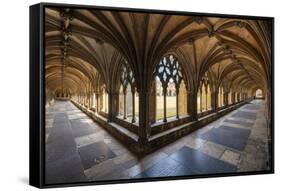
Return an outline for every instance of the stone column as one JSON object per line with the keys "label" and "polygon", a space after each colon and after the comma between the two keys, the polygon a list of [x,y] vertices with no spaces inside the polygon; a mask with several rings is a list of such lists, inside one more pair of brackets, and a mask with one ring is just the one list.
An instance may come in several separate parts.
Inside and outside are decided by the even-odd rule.
{"label": "stone column", "polygon": [[118,115],[119,103],[119,92],[117,91],[112,93],[111,94],[111,98],[112,96],[111,101],[111,107],[112,117],[116,117]]}
{"label": "stone column", "polygon": [[136,88],[132,87],[132,123],[135,123],[136,122],[135,115],[135,89]]}
{"label": "stone column", "polygon": [[119,108],[118,102],[119,104],[118,100],[119,94],[116,92],[110,91],[108,94],[108,122],[111,122],[114,118],[115,117],[118,115],[118,106]]}
{"label": "stone column", "polygon": [[197,112],[197,94],[194,92],[189,92],[188,95],[189,95],[188,104],[188,110],[192,120],[196,120],[198,119]]}
{"label": "stone column", "polygon": [[215,92],[211,92],[211,105],[214,110],[217,111],[217,93]]}
{"label": "stone column", "polygon": [[91,102],[90,95],[90,91],[87,95],[88,99],[88,109],[92,108],[91,107]]}
{"label": "stone column", "polygon": [[189,104],[189,97],[190,97],[187,85],[186,86],[186,114],[189,115],[190,115]]}
{"label": "stone column", "polygon": [[99,93],[94,94],[97,96],[95,96],[96,98],[96,111],[98,114],[99,110]]}
{"label": "stone column", "polygon": [[126,98],[127,94],[126,96],[127,93],[125,87],[123,91],[124,97],[124,117],[122,118],[126,119],[127,118],[126,113],[127,109]]}
{"label": "stone column", "polygon": [[163,95],[164,103],[164,115],[163,122],[167,122],[166,115],[166,101],[167,87],[164,87],[163,85],[163,91],[164,97]]}
{"label": "stone column", "polygon": [[93,93],[91,91],[89,97],[90,95],[90,108],[89,106],[90,110],[93,106]]}
{"label": "stone column", "polygon": [[232,104],[231,95],[232,95],[230,91],[228,94],[228,105]]}
{"label": "stone column", "polygon": [[157,108],[156,103],[157,99],[156,95],[157,97],[156,92],[156,82],[155,79],[152,83],[152,85],[149,97],[149,104],[150,102],[149,111],[149,117],[150,123],[155,123],[156,121],[156,106]]}
{"label": "stone column", "polygon": [[86,97],[84,93],[83,94],[83,105],[86,106]]}
{"label": "stone column", "polygon": [[139,141],[140,145],[144,145],[147,143],[149,135],[150,129],[149,131],[150,126],[149,117],[149,92],[144,89],[140,89],[139,94],[139,123],[138,134],[139,136],[138,143]]}
{"label": "stone column", "polygon": [[228,93],[226,93],[228,92],[224,93],[224,105],[227,106],[228,106]]}
{"label": "stone column", "polygon": [[113,96],[112,92],[109,92],[108,95],[108,122],[111,122],[113,118]]}
{"label": "stone column", "polygon": [[179,101],[177,100],[179,100],[178,96],[179,98],[179,87],[176,87],[176,118],[179,119]]}
{"label": "stone column", "polygon": [[200,112],[202,112],[202,99],[203,101],[202,97],[202,93],[201,88],[199,92],[200,92]]}

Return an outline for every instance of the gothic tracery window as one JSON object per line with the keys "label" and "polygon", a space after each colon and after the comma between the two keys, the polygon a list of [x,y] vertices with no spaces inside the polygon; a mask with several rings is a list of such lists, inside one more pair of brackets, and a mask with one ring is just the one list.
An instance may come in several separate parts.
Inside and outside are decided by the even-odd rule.
{"label": "gothic tracery window", "polygon": [[131,69],[126,66],[124,62],[121,67],[120,85],[119,92],[119,115],[123,116],[123,119],[131,118],[132,123],[136,122],[136,113],[138,113],[138,103],[136,103],[137,92],[136,91],[135,78]]}
{"label": "gothic tracery window", "polygon": [[102,111],[106,113],[108,113],[108,94],[107,94],[105,86],[103,86],[102,89],[102,101],[101,99],[102,103]]}
{"label": "gothic tracery window", "polygon": [[202,77],[197,95],[197,108],[198,112],[202,112],[206,111],[211,110],[211,97],[210,82],[207,73],[207,71],[203,77]]}
{"label": "gothic tracery window", "polygon": [[224,91],[222,86],[220,86],[218,90],[218,107],[223,107],[224,105]]}
{"label": "gothic tracery window", "polygon": [[185,88],[185,86],[181,85],[183,81],[183,75],[182,68],[178,60],[172,55],[167,55],[162,58],[159,63],[156,67],[154,73],[155,78],[156,82],[156,120],[163,119],[164,122],[166,122],[168,117],[176,116],[179,119],[179,96],[180,88]]}
{"label": "gothic tracery window", "polygon": [[228,94],[228,103],[229,105],[232,104],[233,101],[232,97],[233,93],[232,94],[232,90],[230,87]]}

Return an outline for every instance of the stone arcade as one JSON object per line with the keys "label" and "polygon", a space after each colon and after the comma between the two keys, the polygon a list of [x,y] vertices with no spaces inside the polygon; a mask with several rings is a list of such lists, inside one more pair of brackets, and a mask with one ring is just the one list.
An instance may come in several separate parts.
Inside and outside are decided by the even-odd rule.
{"label": "stone arcade", "polygon": [[123,179],[145,177],[177,176],[186,175],[265,170],[269,169],[271,112],[271,23],[264,21],[209,17],[170,15],[78,9],[64,9],[48,8],[45,13],[46,103],[46,182],[52,183]]}

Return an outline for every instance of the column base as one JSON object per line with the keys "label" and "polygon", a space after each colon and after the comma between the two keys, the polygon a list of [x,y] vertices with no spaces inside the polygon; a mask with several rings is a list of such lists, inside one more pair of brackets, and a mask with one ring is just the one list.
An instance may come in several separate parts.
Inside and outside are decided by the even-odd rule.
{"label": "column base", "polygon": [[134,117],[131,122],[134,123],[136,122],[136,119]]}

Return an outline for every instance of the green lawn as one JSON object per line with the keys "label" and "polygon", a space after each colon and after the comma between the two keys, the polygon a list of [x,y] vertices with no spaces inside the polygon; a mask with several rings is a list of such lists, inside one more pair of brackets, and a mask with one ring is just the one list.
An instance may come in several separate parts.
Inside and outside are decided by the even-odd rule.
{"label": "green lawn", "polygon": [[[166,117],[168,117],[166,118],[171,117],[176,115],[176,108],[169,108],[166,112]],[[160,120],[163,119],[164,115],[164,113],[163,109],[158,109],[156,117],[156,120]]]}
{"label": "green lawn", "polygon": [[[175,95],[174,97],[168,97],[170,96],[166,97],[166,105],[167,103],[166,116],[167,118],[172,116],[176,116],[176,99]],[[163,119],[164,115],[164,110],[163,105],[164,107],[164,101],[163,97],[158,97],[157,99],[157,103],[156,120],[158,120]]]}
{"label": "green lawn", "polygon": [[[167,117],[176,116],[176,97],[166,97],[166,101],[167,107],[166,113]],[[164,115],[164,110],[163,108],[164,104],[163,97],[158,97],[157,100],[157,107],[156,116],[156,120],[160,120],[163,119]],[[138,116],[138,97],[136,97],[135,102],[135,109],[136,107],[135,115]]]}

